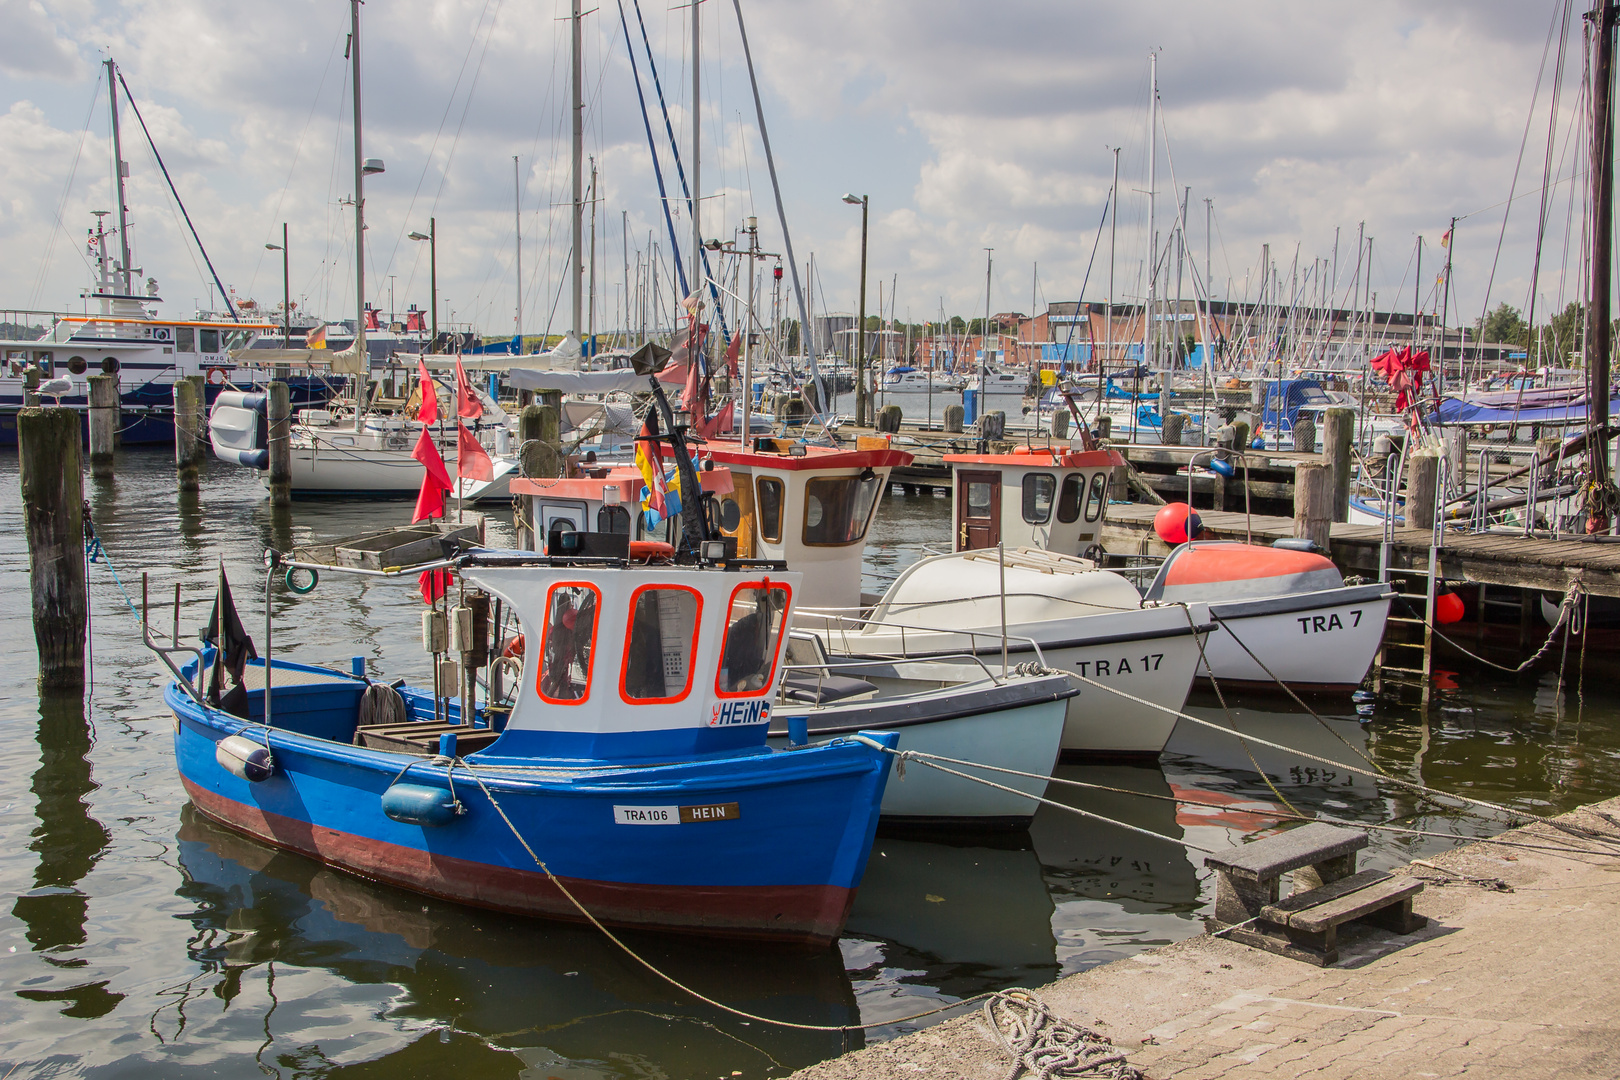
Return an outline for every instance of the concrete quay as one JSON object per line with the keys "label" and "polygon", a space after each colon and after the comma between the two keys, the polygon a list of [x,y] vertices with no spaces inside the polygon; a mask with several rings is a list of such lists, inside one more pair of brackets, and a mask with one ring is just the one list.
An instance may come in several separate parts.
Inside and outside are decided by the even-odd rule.
{"label": "concrete quay", "polygon": [[[1104,1034],[1153,1080],[1268,1077],[1374,1080],[1462,1076],[1600,1078],[1620,1077],[1620,843],[1620,798],[1577,810],[1560,820],[1615,838],[1611,844],[1584,841],[1539,823],[1496,838],[1566,850],[1607,848],[1615,854],[1569,854],[1480,842],[1428,859],[1446,872],[1418,865],[1400,869],[1428,881],[1414,908],[1431,919],[1427,928],[1405,937],[1374,929],[1342,945],[1340,963],[1323,969],[1206,935],[1065,978],[1036,991],[1057,1015]],[[1006,1080],[1012,1062],[975,1012],[802,1070],[792,1080]],[[1513,891],[1494,891],[1468,878],[1504,881]]]}

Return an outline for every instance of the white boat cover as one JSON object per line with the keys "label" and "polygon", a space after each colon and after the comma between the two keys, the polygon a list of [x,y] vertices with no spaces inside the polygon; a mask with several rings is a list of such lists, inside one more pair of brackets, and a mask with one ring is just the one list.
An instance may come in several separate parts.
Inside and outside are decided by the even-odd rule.
{"label": "white boat cover", "polygon": [[[870,621],[948,630],[996,626],[1002,622],[1002,572],[995,549],[939,555],[918,561],[901,573],[872,614]],[[1006,624],[1023,625],[1123,610],[1137,610],[1143,605],[1140,593],[1123,575],[1093,568],[1087,563],[1038,551],[1006,552],[1005,579]]]}
{"label": "white boat cover", "polygon": [[566,370],[548,370],[532,368],[514,368],[509,372],[507,383],[518,390],[558,390],[567,394],[646,390],[647,378],[627,369],[609,371],[585,372]]}

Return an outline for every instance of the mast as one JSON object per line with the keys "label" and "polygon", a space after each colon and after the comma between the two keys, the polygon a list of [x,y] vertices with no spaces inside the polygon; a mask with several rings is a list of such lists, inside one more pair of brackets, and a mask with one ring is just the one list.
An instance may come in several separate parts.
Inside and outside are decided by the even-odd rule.
{"label": "mast", "polygon": [[514,155],[514,198],[516,298],[515,331],[516,345],[514,355],[522,355],[523,323],[523,301],[521,243],[521,182],[518,156]]}
{"label": "mast", "polygon": [[366,383],[369,366],[365,337],[364,204],[363,185],[365,172],[362,145],[361,63],[359,8],[361,0],[351,0],[351,30],[350,41],[352,72],[354,201],[355,214],[356,330],[353,346],[360,365],[360,373],[356,377],[356,405],[354,430],[361,430],[367,405]]}
{"label": "mast", "polygon": [[597,179],[596,163],[592,155],[590,166],[590,183],[588,191],[588,201],[590,205],[589,276],[587,326],[588,346],[584,353],[593,358],[596,354],[596,326],[595,322],[596,306],[596,274],[597,270],[596,249],[596,225]]}
{"label": "mast", "polygon": [[695,300],[691,313],[692,345],[697,346],[697,325],[704,279],[703,270],[703,244],[701,228],[701,175],[700,142],[701,122],[700,3],[696,0],[691,3],[692,93],[692,124],[691,143],[692,177],[691,205],[692,237],[691,251],[692,269],[691,278],[692,296]]}
{"label": "mast", "polygon": [[1608,464],[1610,384],[1610,310],[1613,183],[1613,128],[1615,7],[1607,0],[1600,0],[1587,16],[1594,24],[1596,47],[1591,102],[1593,126],[1589,159],[1591,182],[1591,272],[1586,319],[1585,356],[1588,376],[1589,430],[1588,453],[1592,477],[1587,526],[1588,533],[1609,533],[1612,519],[1612,506]]}
{"label": "mast", "polygon": [[1100,376],[1106,376],[1106,363],[1112,352],[1113,305],[1115,284],[1115,262],[1117,231],[1117,209],[1120,147],[1114,147],[1113,152],[1113,179],[1110,191],[1110,250],[1107,298],[1105,308],[1105,349],[1103,359],[1096,367]]}
{"label": "mast", "polygon": [[570,264],[572,281],[571,306],[571,335],[576,345],[582,342],[583,298],[583,268],[584,248],[582,186],[583,180],[583,107],[581,1],[573,0],[571,8],[571,113],[572,241]]}
{"label": "mast", "polygon": [[[1153,314],[1156,298],[1156,278],[1157,274],[1155,214],[1157,102],[1156,52],[1150,52],[1150,103],[1148,141],[1148,215],[1144,269],[1149,279],[1144,313],[1143,346],[1143,363],[1152,366],[1155,362],[1152,330]],[[1133,400],[1133,434],[1135,425],[1135,404]]]}
{"label": "mast", "polygon": [[120,123],[115,62],[109,57],[105,62],[108,74],[110,114],[114,153],[114,177],[118,219],[121,260],[115,286],[120,294],[128,296],[133,294],[130,270],[132,260],[129,246],[125,181],[128,174],[128,166],[122,157]]}

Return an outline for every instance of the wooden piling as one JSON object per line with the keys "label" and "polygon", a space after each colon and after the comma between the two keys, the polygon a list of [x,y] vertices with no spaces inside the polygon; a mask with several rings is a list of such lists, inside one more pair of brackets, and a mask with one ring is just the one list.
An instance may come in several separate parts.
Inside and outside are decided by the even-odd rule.
{"label": "wooden piling", "polygon": [[1171,413],[1162,418],[1161,439],[1163,445],[1170,446],[1181,446],[1185,418],[1183,414]]}
{"label": "wooden piling", "polygon": [[1303,463],[1296,467],[1294,531],[1295,537],[1311,539],[1323,553],[1328,553],[1331,529],[1332,490],[1330,469],[1325,464]]}
{"label": "wooden piling", "polygon": [[201,375],[185,376],[186,381],[192,384],[195,390],[195,396],[193,402],[193,421],[191,429],[199,445],[199,458],[203,457],[202,452],[207,449],[208,435],[208,409],[206,376]]}
{"label": "wooden piling", "polygon": [[175,456],[178,478],[178,486],[181,491],[200,491],[200,459],[199,444],[195,430],[197,387],[188,379],[181,378],[173,384],[174,409],[173,413]]}
{"label": "wooden piling", "polygon": [[523,476],[541,478],[562,476],[567,464],[560,444],[560,394],[550,391],[542,391],[535,394],[541,403],[525,406],[519,415],[519,459],[520,471]]}
{"label": "wooden piling", "polygon": [[98,374],[89,377],[89,406],[88,413],[89,435],[89,463],[92,476],[99,478],[111,477],[114,473],[114,451],[116,446],[120,415],[120,399],[117,376],[109,374]]}
{"label": "wooden piling", "polygon": [[1347,406],[1326,409],[1322,434],[1322,454],[1331,471],[1332,501],[1332,521],[1337,522],[1348,522],[1352,464],[1352,456],[1356,419],[1355,411]]}
{"label": "wooden piling", "polygon": [[1098,417],[1096,430],[1099,439],[1104,440],[1111,439],[1112,417],[1105,414]]}
{"label": "wooden piling", "polygon": [[1065,409],[1056,409],[1052,414],[1050,420],[1050,431],[1053,438],[1060,441],[1069,439],[1070,413]]}
{"label": "wooden piling", "polygon": [[30,365],[24,371],[24,407],[40,407],[41,401],[37,389],[42,380],[42,370],[36,365]]}
{"label": "wooden piling", "polygon": [[80,422],[75,409],[33,407],[18,412],[19,476],[30,559],[30,583],[34,627],[39,660],[39,684],[42,689],[78,689],[83,688],[87,621]]}
{"label": "wooden piling", "polygon": [[288,506],[291,502],[290,405],[290,389],[286,382],[276,380],[269,383],[267,413],[268,455],[268,475],[271,506]]}
{"label": "wooden piling", "polygon": [[946,405],[943,414],[942,425],[945,433],[960,433],[964,431],[965,417],[965,408],[959,404]]}
{"label": "wooden piling", "polygon": [[1411,528],[1432,529],[1436,510],[1439,465],[1440,457],[1438,451],[1431,448],[1423,448],[1409,456],[1405,513],[1406,525]]}

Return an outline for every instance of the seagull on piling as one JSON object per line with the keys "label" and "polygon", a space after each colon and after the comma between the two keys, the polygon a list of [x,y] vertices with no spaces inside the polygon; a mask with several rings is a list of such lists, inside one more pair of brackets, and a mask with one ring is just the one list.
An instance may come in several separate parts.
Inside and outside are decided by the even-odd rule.
{"label": "seagull on piling", "polygon": [[47,381],[38,386],[36,393],[42,396],[53,396],[54,404],[59,407],[61,403],[61,397],[73,391],[73,383],[71,379],[58,377]]}

